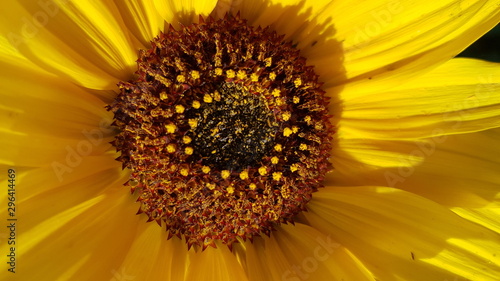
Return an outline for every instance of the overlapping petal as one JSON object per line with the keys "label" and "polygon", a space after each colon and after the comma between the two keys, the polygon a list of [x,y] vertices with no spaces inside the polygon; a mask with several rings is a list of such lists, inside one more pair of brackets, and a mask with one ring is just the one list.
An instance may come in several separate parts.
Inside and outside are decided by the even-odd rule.
{"label": "overlapping petal", "polygon": [[304,214],[310,224],[352,251],[374,275],[378,280],[443,280],[457,278],[464,278],[472,280],[496,280],[500,270],[500,238],[499,234],[462,218],[441,205],[414,194],[393,188],[381,187],[341,187],[337,186],[319,192],[309,206],[309,212]]}

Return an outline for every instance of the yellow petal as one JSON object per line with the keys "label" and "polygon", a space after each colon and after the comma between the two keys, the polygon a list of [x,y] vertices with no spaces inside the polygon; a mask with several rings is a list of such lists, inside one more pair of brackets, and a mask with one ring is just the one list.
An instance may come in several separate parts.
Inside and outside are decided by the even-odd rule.
{"label": "yellow petal", "polygon": [[339,115],[339,125],[343,134],[367,138],[395,139],[402,138],[418,138],[479,131],[500,126],[500,64],[468,59],[454,59],[426,74],[394,88],[362,94],[346,88],[340,93],[342,111]]}
{"label": "yellow petal", "polygon": [[167,241],[167,233],[164,228],[160,227],[154,222],[146,223],[142,217],[137,233],[130,247],[124,255],[124,260],[120,266],[123,271],[122,275],[127,274],[132,280],[133,277],[148,280],[184,280],[187,267],[189,262],[187,258],[188,251],[185,243],[176,237]]}
{"label": "yellow petal", "polygon": [[94,89],[115,89],[116,81],[129,79],[134,71],[137,57],[136,53],[138,45],[131,36],[122,20],[118,10],[112,1],[82,2],[52,1],[24,1],[20,2],[7,2],[5,9],[9,10],[0,21],[0,28],[12,45],[18,49],[24,56],[38,65],[72,81],[77,84]]}
{"label": "yellow petal", "polygon": [[242,267],[235,257],[225,245],[219,244],[217,248],[208,247],[205,251],[196,253],[190,252],[190,262],[189,267],[187,270],[187,275],[185,280],[190,281],[207,281],[218,280],[222,281],[239,280],[245,281],[248,280],[246,275]]}
{"label": "yellow petal", "polygon": [[498,23],[500,13],[496,1],[458,1],[446,0],[417,3],[409,0],[379,1],[365,1],[361,4],[357,1],[330,1],[273,0],[269,1],[221,1],[216,10],[219,16],[226,11],[236,12],[241,10],[241,15],[257,27],[271,25],[279,34],[285,34],[285,38],[294,41],[324,82],[326,87],[348,83],[357,90],[363,91],[367,81],[374,92],[387,88],[386,79],[397,76],[398,80],[390,83],[400,83],[425,71],[453,57]]}
{"label": "yellow petal", "polygon": [[150,42],[154,37],[158,36],[160,31],[163,31],[164,27],[164,20],[158,12],[154,4],[154,0],[117,0],[115,2],[128,29],[144,46],[146,48],[150,47]]}
{"label": "yellow petal", "polygon": [[205,16],[205,17],[211,13],[218,1],[212,0],[186,0],[176,1],[170,0],[166,1],[162,0],[153,0],[157,10],[167,23],[172,24],[175,28],[179,27],[179,24],[187,25],[198,21],[200,15]]}
{"label": "yellow petal", "polygon": [[497,143],[500,138],[500,128],[476,133],[462,134],[409,141],[399,141],[339,138],[337,144],[332,153],[332,159],[335,170],[327,176],[327,183],[339,185],[375,185],[395,187],[415,193],[449,207],[475,208],[499,206],[500,194],[498,187],[500,183],[500,148]]}
{"label": "yellow petal", "polygon": [[329,235],[359,258],[378,280],[452,280],[457,277],[473,280],[496,280],[500,272],[500,239],[497,233],[462,218],[438,204],[408,192],[386,187],[329,187],[316,194],[308,206],[309,211],[304,214],[311,225]]}
{"label": "yellow petal", "polygon": [[[258,255],[264,264],[267,266],[270,273],[269,280],[371,280],[375,280],[370,273],[352,253],[332,237],[324,234],[313,228],[303,224],[297,223],[294,225],[283,225],[278,227],[276,231],[272,233],[270,239],[265,239],[265,247],[256,247]],[[255,272],[260,268],[254,268]]]}
{"label": "yellow petal", "polygon": [[[19,245],[17,249],[18,261],[23,261],[23,266],[31,270],[18,270],[17,277],[21,280],[71,280],[75,279],[90,280],[107,280],[113,278],[113,271],[119,271],[120,260],[116,258],[124,255],[135,235],[126,235],[134,232],[138,225],[139,217],[134,215],[137,209],[129,192],[121,183],[124,179],[115,173],[120,169],[106,170],[101,171],[94,163],[94,173],[82,180],[66,185],[60,184],[58,188],[46,190],[31,198],[23,200],[24,196],[30,196],[20,187],[32,189],[43,188],[40,181],[35,185],[25,185],[25,180],[19,179],[17,210],[18,222],[17,226],[19,230],[17,241]],[[31,171],[26,173],[25,177],[32,177]],[[96,260],[100,260],[99,266],[95,266]],[[2,252],[6,250],[2,244]],[[37,255],[43,255],[43,260]]]}

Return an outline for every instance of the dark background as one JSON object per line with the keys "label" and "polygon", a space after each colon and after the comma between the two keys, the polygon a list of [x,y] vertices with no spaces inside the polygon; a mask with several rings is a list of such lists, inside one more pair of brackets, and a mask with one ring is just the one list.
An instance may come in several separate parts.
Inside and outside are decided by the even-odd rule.
{"label": "dark background", "polygon": [[470,57],[477,58],[490,61],[500,62],[500,25],[497,26],[474,43],[461,53],[457,57]]}

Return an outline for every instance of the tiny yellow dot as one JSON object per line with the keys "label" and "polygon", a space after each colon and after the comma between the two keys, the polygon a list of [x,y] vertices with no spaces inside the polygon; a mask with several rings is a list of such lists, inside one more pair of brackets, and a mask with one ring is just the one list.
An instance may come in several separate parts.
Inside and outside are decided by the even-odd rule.
{"label": "tiny yellow dot", "polygon": [[283,102],[281,98],[277,98],[275,101],[278,106],[280,106],[284,103]]}
{"label": "tiny yellow dot", "polygon": [[198,123],[199,122],[195,119],[190,119],[188,120],[188,124],[189,124],[191,128],[196,128]]}
{"label": "tiny yellow dot", "polygon": [[267,174],[267,167],[263,166],[264,167],[260,167],[258,170],[259,174],[263,176]]}
{"label": "tiny yellow dot", "polygon": [[293,99],[293,103],[297,104],[298,103],[300,102],[300,98],[296,96],[294,96]]}
{"label": "tiny yellow dot", "polygon": [[215,70],[215,74],[220,76],[221,75],[223,74],[223,70],[220,68],[216,68]]}
{"label": "tiny yellow dot", "polygon": [[191,76],[193,79],[197,79],[200,78],[200,74],[199,71],[193,70],[191,72]]}
{"label": "tiny yellow dot", "polygon": [[272,174],[274,180],[279,181],[281,179],[282,175],[282,173],[280,172],[274,172],[273,175]]}
{"label": "tiny yellow dot", "polygon": [[278,164],[279,160],[279,158],[275,156],[274,155],[271,159],[271,163],[274,164]]}
{"label": "tiny yellow dot", "polygon": [[302,81],[301,78],[297,78],[294,80],[294,84],[296,88],[300,87],[302,85]]}
{"label": "tiny yellow dot", "polygon": [[201,104],[199,101],[193,101],[192,106],[193,108],[198,109],[200,108]]}
{"label": "tiny yellow dot", "polygon": [[283,113],[282,114],[282,118],[284,121],[288,121],[291,117],[291,113],[287,111]]}
{"label": "tiny yellow dot", "polygon": [[160,93],[160,99],[162,100],[166,100],[168,97],[167,93],[164,91]]}
{"label": "tiny yellow dot", "polygon": [[232,77],[233,79],[236,75],[235,71],[230,69],[231,70],[227,70],[226,72],[226,76],[231,79]]}
{"label": "tiny yellow dot", "polygon": [[251,190],[255,190],[257,186],[253,183],[252,182],[249,186],[249,187]]}
{"label": "tiny yellow dot", "polygon": [[259,78],[259,77],[260,76],[255,73],[254,72],[251,76],[251,81],[254,82],[258,82]]}
{"label": "tiny yellow dot", "polygon": [[306,150],[307,150],[308,147],[307,144],[302,143],[302,144],[299,145],[299,149],[303,151]]}
{"label": "tiny yellow dot", "polygon": [[292,129],[291,129],[287,127],[287,128],[284,129],[283,134],[286,138],[287,137],[289,136],[293,133]]}
{"label": "tiny yellow dot", "polygon": [[293,126],[292,128],[292,132],[295,133],[296,133],[300,130],[299,129],[297,126]]}
{"label": "tiny yellow dot", "polygon": [[230,175],[230,172],[228,170],[225,170],[221,171],[221,176],[223,179],[227,179]]}
{"label": "tiny yellow dot", "polygon": [[226,190],[228,193],[229,194],[233,194],[235,190],[233,186],[230,186],[226,188]]}
{"label": "tiny yellow dot", "polygon": [[237,76],[238,78],[243,80],[244,79],[245,79],[247,75],[245,71],[243,70],[239,70]]}
{"label": "tiny yellow dot", "polygon": [[297,171],[299,166],[297,163],[295,163],[291,165],[290,170],[293,172]]}
{"label": "tiny yellow dot", "polygon": [[311,121],[311,117],[310,116],[306,116],[304,119],[307,124],[309,124]]}
{"label": "tiny yellow dot", "polygon": [[174,133],[176,129],[177,128],[175,124],[170,123],[170,124],[165,125],[165,129],[166,128],[168,133]]}
{"label": "tiny yellow dot", "polygon": [[186,81],[186,79],[184,75],[178,75],[176,79],[179,83],[182,83]]}
{"label": "tiny yellow dot", "polygon": [[190,142],[192,141],[191,137],[188,136],[184,136],[183,139],[183,143],[186,144],[192,143]]}
{"label": "tiny yellow dot", "polygon": [[206,166],[203,166],[202,168],[202,172],[205,173],[209,173],[211,171],[210,167]]}
{"label": "tiny yellow dot", "polygon": [[276,144],[274,147],[275,150],[279,152],[283,151],[282,150],[282,145],[280,144]]}
{"label": "tiny yellow dot", "polygon": [[176,145],[174,144],[168,144],[166,148],[168,153],[174,153],[176,150]]}
{"label": "tiny yellow dot", "polygon": [[281,92],[281,90],[277,89],[273,89],[272,94],[274,97],[279,97]]}
{"label": "tiny yellow dot", "polygon": [[189,170],[185,168],[184,168],[180,170],[181,175],[186,176],[189,174]]}
{"label": "tiny yellow dot", "polygon": [[188,155],[192,155],[194,151],[192,147],[186,147],[185,150],[185,154]]}
{"label": "tiny yellow dot", "polygon": [[184,112],[185,110],[184,106],[180,105],[176,105],[175,108],[176,113],[179,113],[180,114]]}
{"label": "tiny yellow dot", "polygon": [[207,188],[209,188],[211,190],[215,189],[216,185],[213,183],[208,183],[206,184]]}
{"label": "tiny yellow dot", "polygon": [[205,94],[203,100],[203,101],[207,103],[211,103],[213,100],[211,95],[207,94]]}
{"label": "tiny yellow dot", "polygon": [[276,79],[276,74],[273,72],[272,71],[269,75],[269,79],[273,81]]}
{"label": "tiny yellow dot", "polygon": [[249,175],[248,176],[248,171],[242,171],[239,176],[240,176],[241,179],[244,180],[248,179]]}

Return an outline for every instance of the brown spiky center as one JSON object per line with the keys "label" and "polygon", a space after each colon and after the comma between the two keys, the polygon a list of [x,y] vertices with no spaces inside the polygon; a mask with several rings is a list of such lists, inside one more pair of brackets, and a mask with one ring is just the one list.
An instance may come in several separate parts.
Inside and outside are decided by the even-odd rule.
{"label": "brown spiky center", "polygon": [[137,79],[119,83],[120,92],[109,108],[114,114],[115,124],[120,130],[113,144],[122,155],[117,159],[132,172],[126,184],[138,193],[139,211],[166,228],[169,234],[184,238],[189,246],[214,246],[217,241],[230,246],[235,242],[263,234],[269,235],[276,225],[293,221],[293,217],[303,211],[312,194],[321,186],[326,172],[330,170],[329,159],[333,129],[328,117],[327,102],[316,74],[290,42],[286,42],[269,28],[254,28],[238,17],[229,17],[208,21],[183,27],[179,30],[170,29],[153,40],[151,49],[139,52]]}

